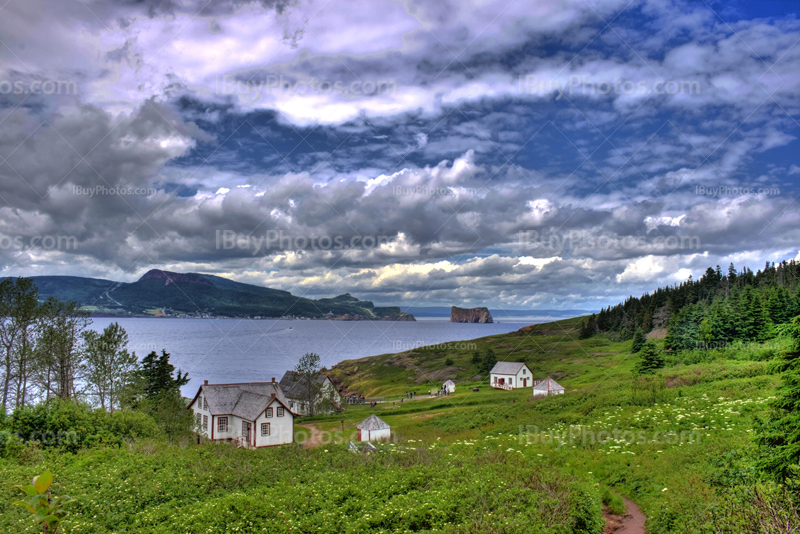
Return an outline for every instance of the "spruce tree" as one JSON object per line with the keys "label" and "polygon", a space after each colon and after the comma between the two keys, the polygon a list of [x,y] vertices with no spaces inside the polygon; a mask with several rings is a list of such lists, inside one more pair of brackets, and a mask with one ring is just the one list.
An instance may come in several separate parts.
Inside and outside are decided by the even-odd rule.
{"label": "spruce tree", "polygon": [[640,351],[647,340],[645,334],[641,328],[637,327],[634,334],[632,346],[631,353],[637,353]]}
{"label": "spruce tree", "polygon": [[652,374],[665,366],[665,362],[658,349],[657,345],[652,339],[644,343],[640,352],[640,360],[636,368],[636,373],[640,375]]}
{"label": "spruce tree", "polygon": [[782,382],[776,390],[776,397],[771,404],[772,412],[768,420],[757,425],[756,441],[761,447],[764,454],[759,465],[767,471],[784,479],[790,472],[790,466],[800,464],[800,399],[800,315],[791,321],[793,344],[791,349],[786,352],[778,365],[778,369],[782,374]]}
{"label": "spruce tree", "polygon": [[490,373],[491,370],[497,362],[497,359],[493,350],[492,349],[488,349],[484,358],[481,365],[481,372],[486,374]]}
{"label": "spruce tree", "polygon": [[175,377],[172,376],[176,369],[169,361],[170,354],[162,349],[162,355],[158,356],[154,350],[142,359],[139,375],[141,379],[143,392],[146,398],[151,398],[162,394],[178,391],[180,387],[188,383],[188,372],[182,375],[179,369]]}

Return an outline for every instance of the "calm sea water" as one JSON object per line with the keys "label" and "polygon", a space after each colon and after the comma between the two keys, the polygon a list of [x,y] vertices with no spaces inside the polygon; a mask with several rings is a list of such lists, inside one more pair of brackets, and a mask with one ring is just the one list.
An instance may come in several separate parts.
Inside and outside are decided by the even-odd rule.
{"label": "calm sea water", "polygon": [[189,372],[190,382],[183,390],[184,395],[193,395],[204,379],[214,383],[222,383],[279,380],[287,370],[294,368],[302,355],[313,351],[321,356],[322,364],[329,367],[343,360],[407,350],[421,346],[453,342],[456,348],[469,348],[458,342],[514,331],[524,326],[553,320],[552,318],[532,317],[490,324],[471,324],[451,323],[446,319],[424,319],[413,322],[392,322],[297,320],[218,320],[202,319],[94,318],[92,328],[99,331],[112,322],[119,322],[129,335],[129,350],[134,351],[140,359],[152,350],[166,349],[174,366]]}

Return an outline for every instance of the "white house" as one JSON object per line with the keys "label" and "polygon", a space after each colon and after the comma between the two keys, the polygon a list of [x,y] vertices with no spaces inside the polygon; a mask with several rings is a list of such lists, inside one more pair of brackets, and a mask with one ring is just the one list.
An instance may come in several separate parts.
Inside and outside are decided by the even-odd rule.
{"label": "white house", "polygon": [[447,389],[445,390],[449,393],[453,393],[454,392],[456,387],[454,382],[451,380],[447,380],[447,381],[443,383],[442,389]]}
{"label": "white house", "polygon": [[212,441],[234,442],[249,448],[257,448],[294,443],[294,418],[296,414],[291,410],[279,384],[273,378],[271,382],[238,383],[234,384],[209,384],[206,380],[187,407],[194,412],[198,432]]}
{"label": "white house", "polygon": [[531,387],[533,383],[533,379],[531,371],[525,363],[521,362],[497,362],[490,372],[490,383],[491,387],[505,390]]}
{"label": "white house", "polygon": [[533,397],[542,396],[546,396],[563,394],[565,392],[565,388],[556,382],[555,380],[548,376],[547,378],[535,382],[533,386]]}
{"label": "white house", "polygon": [[[309,397],[306,385],[301,381],[301,376],[293,371],[287,371],[281,379],[280,384],[291,410],[298,415],[309,415],[308,398]],[[325,375],[320,375],[316,377],[316,384],[319,388],[319,392],[316,404],[315,412],[329,413],[336,409],[341,409],[341,397],[332,383],[329,377]],[[322,402],[326,399],[330,400],[333,404]]]}
{"label": "white house", "polygon": [[382,441],[390,439],[390,426],[384,421],[378,417],[374,413],[357,425],[357,441]]}

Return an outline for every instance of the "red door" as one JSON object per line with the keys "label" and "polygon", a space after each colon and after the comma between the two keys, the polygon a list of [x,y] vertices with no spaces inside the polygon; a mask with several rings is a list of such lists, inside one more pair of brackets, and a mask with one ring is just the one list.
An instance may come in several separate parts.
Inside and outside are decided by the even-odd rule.
{"label": "red door", "polygon": [[523,378],[523,387],[527,387],[527,378]]}
{"label": "red door", "polygon": [[361,441],[361,429],[357,429],[357,441]]}

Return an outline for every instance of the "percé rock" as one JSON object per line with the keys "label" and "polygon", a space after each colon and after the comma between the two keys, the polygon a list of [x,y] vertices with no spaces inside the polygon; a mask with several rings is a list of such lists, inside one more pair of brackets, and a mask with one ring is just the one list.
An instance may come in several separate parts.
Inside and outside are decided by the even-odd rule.
{"label": "perc\u00e9 rock", "polygon": [[469,323],[493,323],[493,319],[489,311],[486,307],[480,307],[468,309],[463,309],[452,305],[451,310],[450,322]]}

